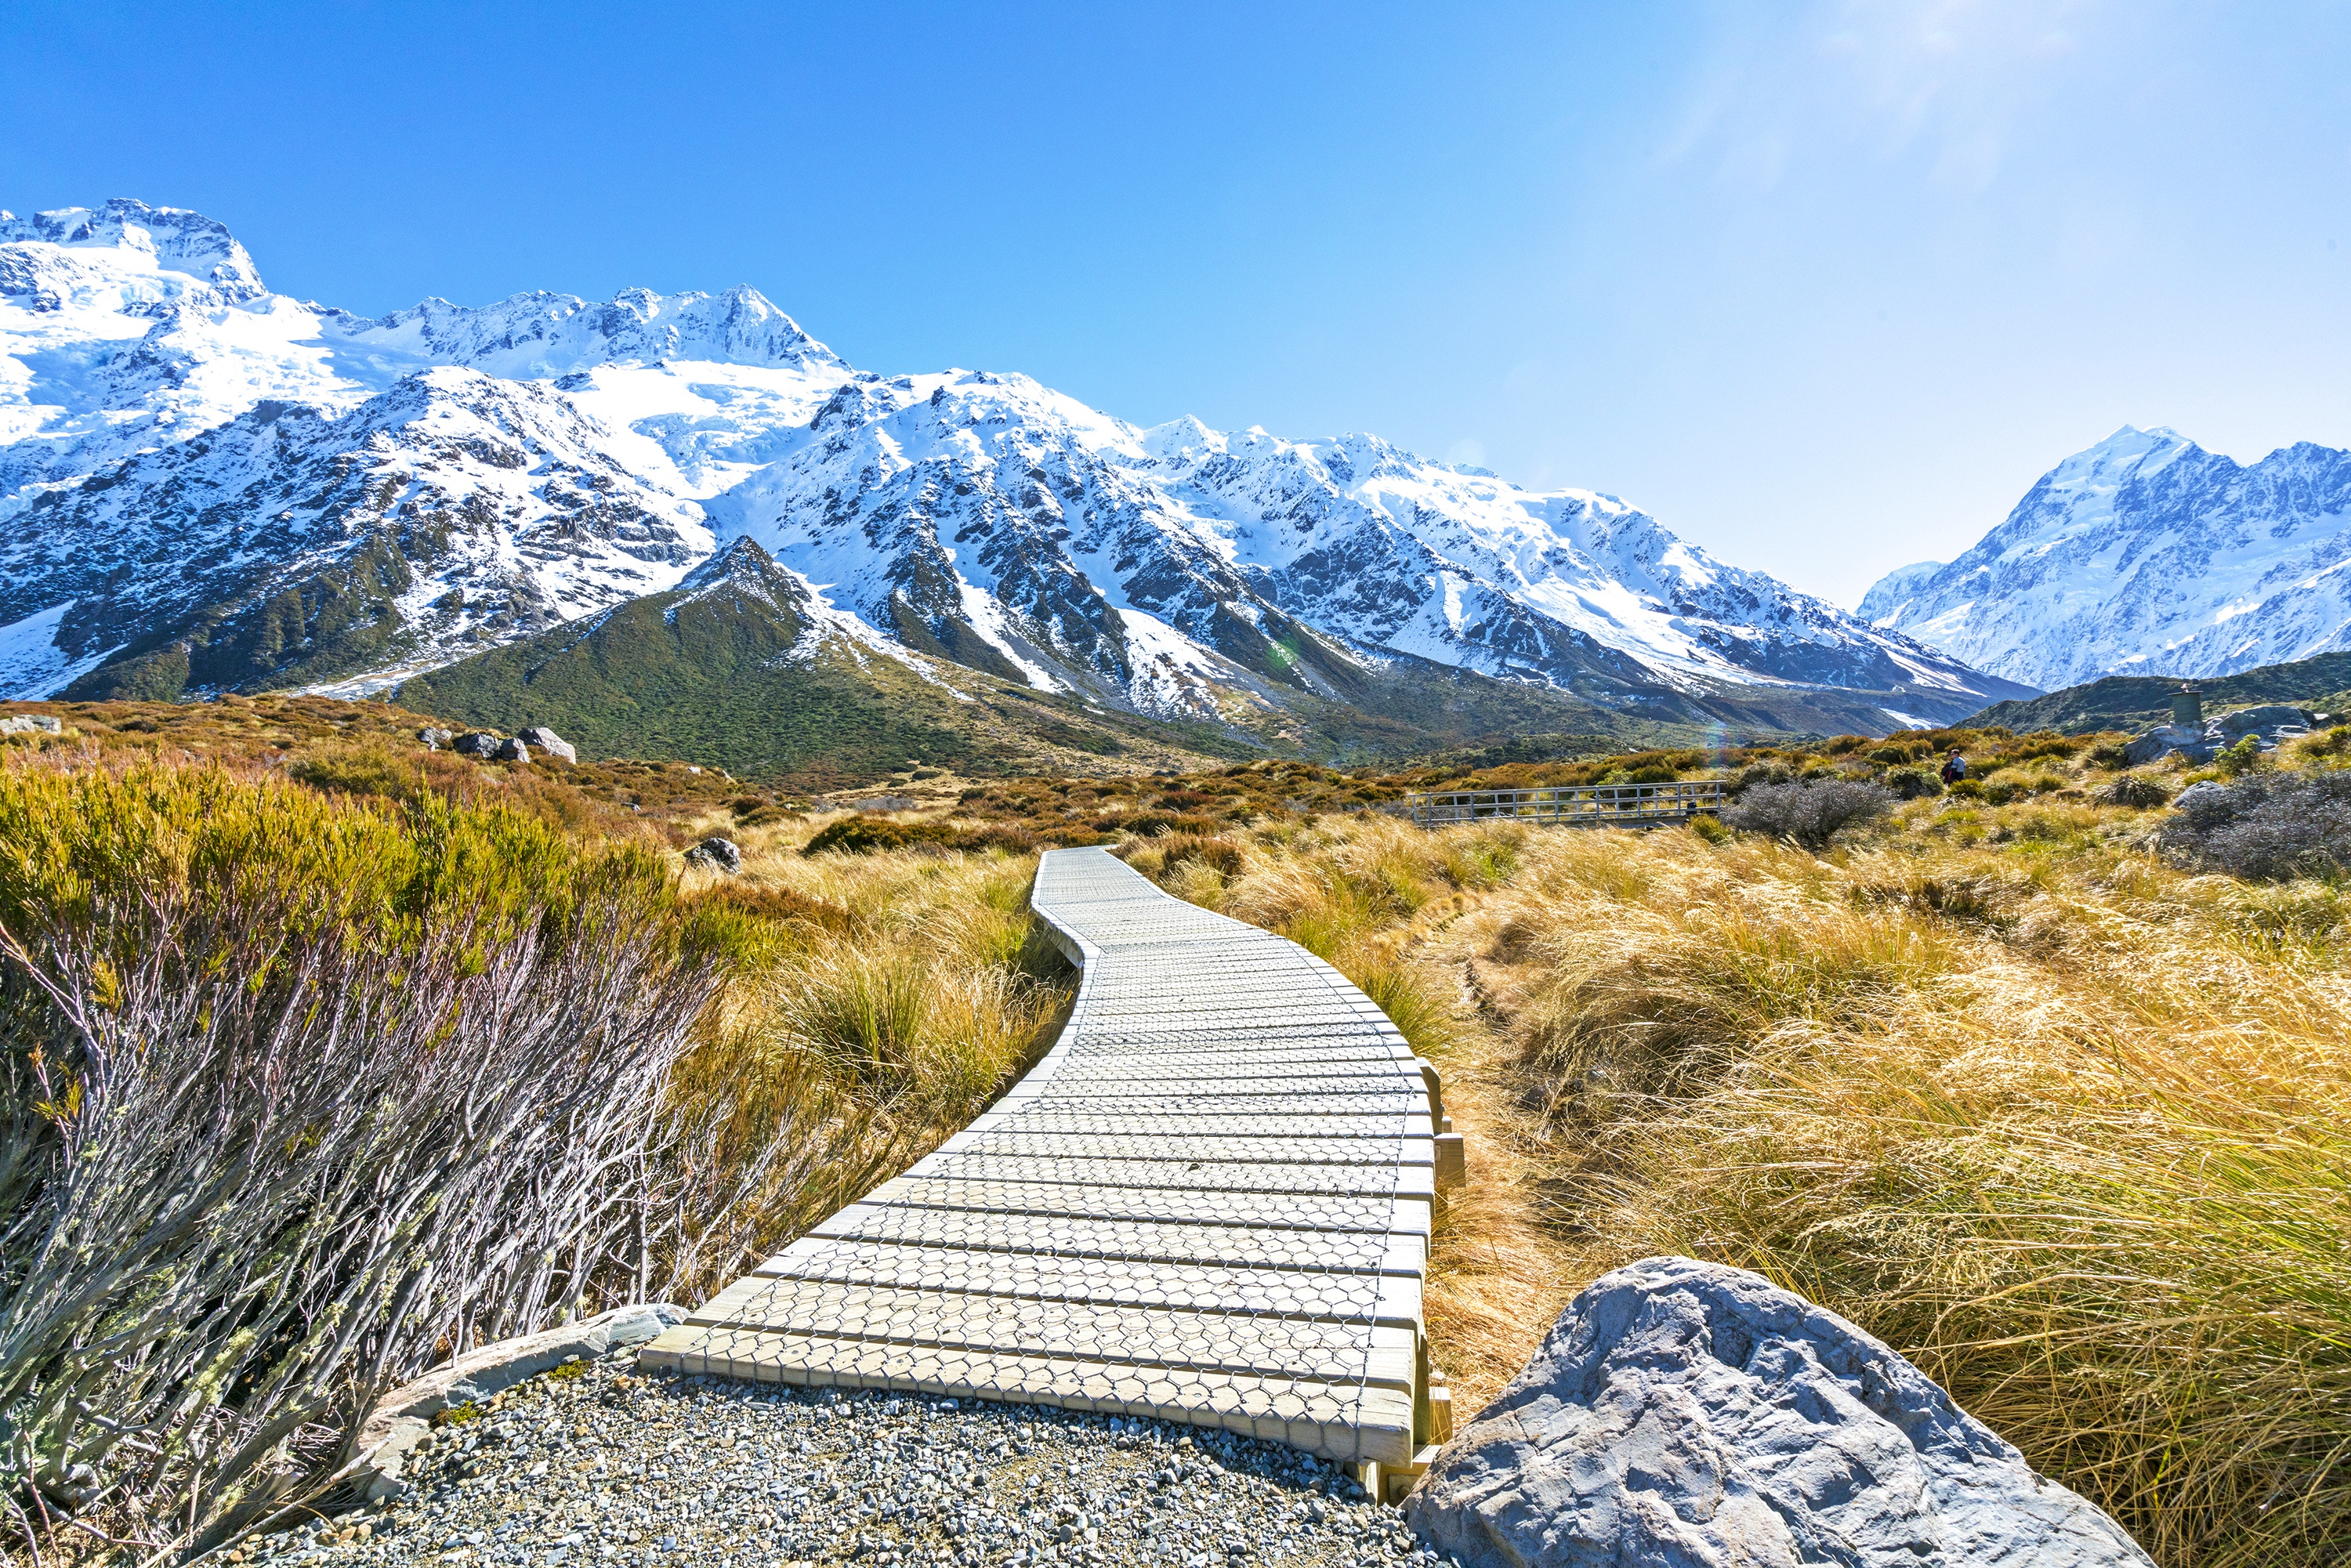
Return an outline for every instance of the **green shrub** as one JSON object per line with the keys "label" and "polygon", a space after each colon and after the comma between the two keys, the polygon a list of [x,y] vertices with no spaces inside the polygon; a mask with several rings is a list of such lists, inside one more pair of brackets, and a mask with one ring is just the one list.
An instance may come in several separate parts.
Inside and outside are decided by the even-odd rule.
{"label": "green shrub", "polygon": [[1042,842],[1096,842],[1098,835],[1084,828],[1039,833],[1016,824],[991,824],[967,830],[939,822],[899,822],[880,817],[859,815],[832,823],[812,837],[801,852],[809,857],[826,852],[863,853],[925,847],[971,852],[998,851],[1014,855],[1034,852]]}
{"label": "green shrub", "polygon": [[909,848],[923,844],[946,845],[957,836],[956,830],[946,824],[932,822],[902,823],[886,818],[859,814],[833,822],[810,838],[801,852],[811,857],[824,852],[863,853]]}
{"label": "green shrub", "polygon": [[1147,811],[1117,811],[1104,814],[1092,820],[1092,826],[1101,832],[1123,831],[1144,837],[1152,837],[1174,833],[1186,833],[1207,837],[1215,835],[1222,824],[1214,817],[1190,812]]}
{"label": "green shrub", "polygon": [[1903,800],[1934,797],[1943,793],[1944,787],[1937,771],[1924,768],[1899,768],[1888,770],[1880,782]]}
{"label": "green shrub", "polygon": [[2234,745],[2220,751],[2213,758],[2213,764],[2223,778],[2235,779],[2255,769],[2262,763],[2259,737],[2248,735]]}

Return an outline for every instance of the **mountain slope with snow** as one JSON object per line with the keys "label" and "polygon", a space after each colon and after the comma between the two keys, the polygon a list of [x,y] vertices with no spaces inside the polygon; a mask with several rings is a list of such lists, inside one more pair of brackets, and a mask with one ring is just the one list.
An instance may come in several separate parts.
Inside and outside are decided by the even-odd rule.
{"label": "mountain slope with snow", "polygon": [[0,695],[172,695],[293,684],[363,692],[671,588],[731,538],[755,539],[829,617],[847,617],[898,649],[1134,714],[1277,734],[1312,704],[1354,704],[1447,668],[1462,682],[1553,691],[1585,712],[1795,728],[1875,727],[1952,717],[2021,690],[1755,573],[1721,565],[1615,498],[1571,489],[1541,494],[1421,459],[1366,434],[1308,443],[1184,422],[1140,429],[1019,376],[960,371],[889,378],[854,370],[752,289],[669,297],[632,289],[603,304],[538,292],[473,308],[434,300],[376,320],[272,293],[228,231],[198,214],[123,202],[0,222]]}
{"label": "mountain slope with snow", "polygon": [[2351,646],[2351,452],[2299,443],[2246,466],[2168,431],[2125,428],[2045,474],[2000,526],[1948,566],[1904,569],[1872,587],[1861,615],[1983,670],[2050,690],[2115,674],[2220,675]]}

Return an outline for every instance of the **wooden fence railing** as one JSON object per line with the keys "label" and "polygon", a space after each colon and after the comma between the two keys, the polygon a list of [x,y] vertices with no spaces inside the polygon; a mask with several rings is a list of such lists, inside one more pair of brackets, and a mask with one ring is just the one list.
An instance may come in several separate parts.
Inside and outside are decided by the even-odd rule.
{"label": "wooden fence railing", "polygon": [[1422,826],[1502,818],[1538,822],[1598,827],[1687,821],[1698,813],[1719,811],[1724,803],[1723,786],[1718,781],[1602,785],[1520,789],[1441,791],[1409,794],[1405,798],[1412,821]]}

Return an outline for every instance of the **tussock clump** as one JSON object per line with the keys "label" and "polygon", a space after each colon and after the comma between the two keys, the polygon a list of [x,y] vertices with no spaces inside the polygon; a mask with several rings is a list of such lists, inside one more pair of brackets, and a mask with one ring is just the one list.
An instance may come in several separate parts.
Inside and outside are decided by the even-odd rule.
{"label": "tussock clump", "polygon": [[1745,789],[1721,816],[1729,826],[1789,840],[1813,851],[1824,847],[1838,831],[1881,817],[1897,800],[1896,793],[1877,784],[1836,779],[1757,784]]}
{"label": "tussock clump", "polygon": [[1206,907],[1214,907],[1226,883],[1243,870],[1244,854],[1240,845],[1220,836],[1178,833],[1155,839],[1130,840],[1113,852],[1175,894]]}
{"label": "tussock clump", "polygon": [[1239,845],[1221,837],[1184,834],[1171,836],[1160,842],[1163,874],[1185,864],[1198,864],[1224,878],[1229,878],[1240,871],[1244,860]]}
{"label": "tussock clump", "polygon": [[2255,774],[2224,784],[2209,782],[2190,787],[2173,802],[2177,813],[2157,834],[2158,848],[2179,864],[2260,881],[2281,881],[2301,876],[2336,876],[2351,869],[2351,770],[2304,775]]}
{"label": "tussock clump", "polygon": [[2092,792],[2092,798],[2100,803],[2138,810],[2150,809],[2167,804],[2172,799],[2171,790],[2159,780],[2144,774],[2124,773]]}

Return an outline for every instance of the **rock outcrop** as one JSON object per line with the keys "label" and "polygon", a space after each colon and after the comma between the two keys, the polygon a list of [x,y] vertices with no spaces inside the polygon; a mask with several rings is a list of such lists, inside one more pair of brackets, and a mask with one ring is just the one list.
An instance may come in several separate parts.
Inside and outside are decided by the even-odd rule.
{"label": "rock outcrop", "polygon": [[2190,760],[2199,764],[2210,759],[2212,750],[2201,730],[2180,726],[2160,726],[2149,729],[2133,739],[2125,748],[2124,761],[2126,766],[2135,767],[2158,760],[2176,750],[2181,752]]}
{"label": "rock outcrop", "polygon": [[1752,1273],[1682,1258],[1652,1258],[1604,1276],[1574,1300],[1523,1373],[1442,1452],[1406,1507],[1414,1529],[1469,1568],[1666,1568],[1832,1563],[1859,1567],[2151,1568],[2150,1559],[2105,1514],[2074,1493],[2035,1474],[2016,1449],[1965,1413],[1910,1362],[1845,1321]]}

